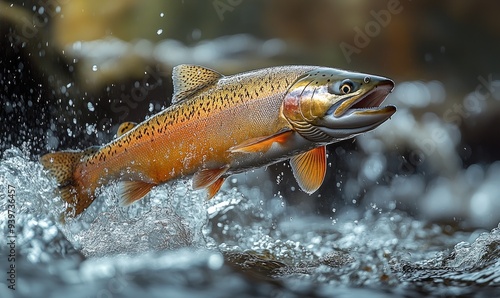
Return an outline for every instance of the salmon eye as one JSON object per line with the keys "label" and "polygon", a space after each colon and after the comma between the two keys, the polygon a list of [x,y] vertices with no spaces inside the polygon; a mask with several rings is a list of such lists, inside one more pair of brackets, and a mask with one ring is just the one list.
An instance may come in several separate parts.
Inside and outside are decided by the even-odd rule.
{"label": "salmon eye", "polygon": [[332,94],[339,95],[345,95],[354,92],[358,89],[359,85],[359,84],[353,82],[352,80],[348,79],[343,79],[345,80],[334,82],[335,83],[329,85],[328,88],[328,92]]}
{"label": "salmon eye", "polygon": [[353,83],[350,81],[344,81],[340,87],[341,88],[339,88],[342,95],[347,94],[353,91]]}

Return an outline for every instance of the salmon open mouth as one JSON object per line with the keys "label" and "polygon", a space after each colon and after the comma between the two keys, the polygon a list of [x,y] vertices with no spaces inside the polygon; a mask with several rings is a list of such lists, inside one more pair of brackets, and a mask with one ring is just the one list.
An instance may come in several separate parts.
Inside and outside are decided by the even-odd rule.
{"label": "salmon open mouth", "polygon": [[358,98],[354,97],[347,99],[334,109],[333,114],[336,117],[340,117],[348,111],[360,111],[367,112],[371,111],[376,112],[384,109],[387,107],[380,107],[380,105],[390,93],[394,87],[394,83],[390,80],[386,80],[381,82],[366,94],[359,97]]}
{"label": "salmon open mouth", "polygon": [[396,111],[396,107],[391,105],[385,106],[380,106],[392,90],[395,84],[390,80],[384,80],[379,83],[364,95],[358,97],[354,96],[345,100],[341,103],[332,107],[321,120],[316,123],[318,129],[331,137],[340,139],[372,130],[390,118]]}
{"label": "salmon open mouth", "polygon": [[391,81],[386,81],[375,87],[374,89],[354,103],[349,109],[353,110],[359,110],[375,108],[379,108],[381,103],[382,103],[392,90],[394,87],[394,83]]}

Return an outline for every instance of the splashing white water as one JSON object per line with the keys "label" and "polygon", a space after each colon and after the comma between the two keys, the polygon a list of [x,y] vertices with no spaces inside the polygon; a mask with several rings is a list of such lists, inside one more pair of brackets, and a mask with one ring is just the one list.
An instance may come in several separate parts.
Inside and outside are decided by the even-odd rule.
{"label": "splashing white water", "polygon": [[[157,187],[144,199],[128,207],[119,207],[116,185],[105,187],[92,205],[79,217],[67,220],[64,224],[58,220],[61,213],[66,209],[57,192],[57,184],[42,167],[38,162],[30,160],[21,150],[15,148],[6,151],[3,156],[0,169],[0,185],[5,186],[12,185],[16,190],[16,221],[18,226],[29,227],[44,225],[57,226],[74,246],[79,248],[86,256],[101,256],[120,253],[138,253],[146,251],[155,251],[189,246],[191,247],[204,246],[205,242],[202,233],[202,229],[208,218],[204,204],[205,193],[190,191],[185,180]],[[33,230],[17,241],[21,245],[32,238]],[[7,219],[6,201],[2,201],[1,218]],[[5,245],[6,238],[2,238],[0,244]]]}

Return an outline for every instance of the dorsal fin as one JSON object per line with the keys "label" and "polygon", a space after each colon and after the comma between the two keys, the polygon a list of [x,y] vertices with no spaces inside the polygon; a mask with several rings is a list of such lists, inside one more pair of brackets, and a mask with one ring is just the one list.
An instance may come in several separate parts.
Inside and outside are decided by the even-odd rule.
{"label": "dorsal fin", "polygon": [[215,71],[201,66],[191,65],[179,65],[173,68],[172,76],[173,82],[174,91],[172,100],[172,104],[181,101],[196,92],[204,88],[213,84],[223,77],[223,75]]}
{"label": "dorsal fin", "polygon": [[116,135],[116,137],[119,137],[132,129],[138,124],[134,122],[123,122],[118,128]]}

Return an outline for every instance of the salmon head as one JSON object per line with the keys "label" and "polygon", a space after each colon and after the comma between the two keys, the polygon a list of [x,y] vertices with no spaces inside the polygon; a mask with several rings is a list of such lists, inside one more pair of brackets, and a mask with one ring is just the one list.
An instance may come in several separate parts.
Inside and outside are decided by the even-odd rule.
{"label": "salmon head", "polygon": [[394,82],[390,79],[378,76],[330,68],[317,68],[302,75],[290,86],[284,98],[282,108],[282,114],[294,129],[302,136],[312,142],[327,143],[348,138],[372,130],[390,118],[397,109],[393,106],[379,106],[384,100],[394,87]]}

